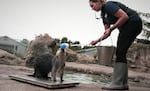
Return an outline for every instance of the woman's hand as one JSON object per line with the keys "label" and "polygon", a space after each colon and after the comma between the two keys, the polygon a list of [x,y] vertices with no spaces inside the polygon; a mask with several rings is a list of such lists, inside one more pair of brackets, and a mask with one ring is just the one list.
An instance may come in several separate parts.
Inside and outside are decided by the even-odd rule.
{"label": "woman's hand", "polygon": [[99,39],[91,41],[90,43],[91,45],[95,45],[99,42],[109,37],[111,33],[112,30],[109,28],[107,28],[104,33]]}
{"label": "woman's hand", "polygon": [[90,42],[91,45],[95,45],[99,42],[96,40],[94,40]]}
{"label": "woman's hand", "polygon": [[91,45],[95,45],[99,42],[102,41],[102,37],[99,38],[99,39],[91,41],[90,43]]}

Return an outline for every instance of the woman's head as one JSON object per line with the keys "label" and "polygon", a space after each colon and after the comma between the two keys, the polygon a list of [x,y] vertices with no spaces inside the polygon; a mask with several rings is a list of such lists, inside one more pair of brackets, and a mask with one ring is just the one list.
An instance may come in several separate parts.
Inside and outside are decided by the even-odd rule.
{"label": "woman's head", "polygon": [[102,6],[106,1],[107,0],[89,0],[90,7],[95,11],[100,11],[101,10]]}

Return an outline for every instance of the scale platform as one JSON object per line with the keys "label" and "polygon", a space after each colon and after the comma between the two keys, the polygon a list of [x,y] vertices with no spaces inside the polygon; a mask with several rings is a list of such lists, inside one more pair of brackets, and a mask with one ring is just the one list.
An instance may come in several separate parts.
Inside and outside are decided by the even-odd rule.
{"label": "scale platform", "polygon": [[57,81],[59,82],[55,81],[57,82],[53,82],[50,80],[44,80],[36,78],[30,75],[9,75],[9,77],[13,80],[20,81],[21,82],[28,83],[34,85],[43,87],[51,89],[55,89],[66,88],[74,87],[78,85],[80,83],[76,82],[72,82],[66,81],[61,82]]}

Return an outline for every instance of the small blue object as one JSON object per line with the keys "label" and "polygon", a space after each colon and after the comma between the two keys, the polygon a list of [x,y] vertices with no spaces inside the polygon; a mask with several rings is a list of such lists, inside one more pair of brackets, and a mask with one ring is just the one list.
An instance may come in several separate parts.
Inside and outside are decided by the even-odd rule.
{"label": "small blue object", "polygon": [[60,46],[61,49],[63,49],[67,48],[67,43],[61,43]]}

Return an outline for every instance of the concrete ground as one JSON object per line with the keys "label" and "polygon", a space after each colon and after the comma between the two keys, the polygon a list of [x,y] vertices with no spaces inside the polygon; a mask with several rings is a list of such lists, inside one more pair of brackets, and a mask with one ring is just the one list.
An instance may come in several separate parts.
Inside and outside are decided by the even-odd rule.
{"label": "concrete ground", "polygon": [[[32,71],[34,70],[25,67],[15,66],[4,65],[0,65],[0,91],[105,91],[107,90],[102,90],[100,85],[90,84],[80,84],[77,86],[72,88],[58,89],[49,89],[32,85],[30,84],[20,82],[13,80],[11,80],[8,76],[11,74],[26,74],[34,72]],[[66,69],[72,69],[76,70],[74,69],[81,71],[88,71],[98,73],[103,73],[107,75],[111,75],[112,73],[112,68],[105,66],[94,64],[81,64],[69,62],[67,62],[66,65]],[[146,73],[141,73],[129,71],[129,78],[133,78],[137,76],[143,78],[148,79],[150,78],[150,74]],[[142,87],[130,87],[130,90],[127,91],[150,91],[150,88]]]}
{"label": "concrete ground", "polygon": [[[83,72],[87,73],[98,74],[104,74],[110,76],[112,75],[113,69],[112,67],[105,66],[97,64],[83,64],[72,62],[67,62],[66,65],[66,69],[69,69]],[[140,79],[146,79],[150,80],[150,73],[147,73],[137,72],[129,70],[128,77],[130,79],[140,78],[138,79],[142,78]]]}

